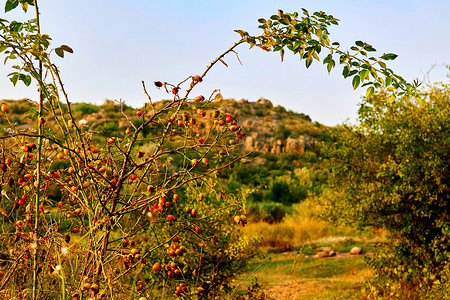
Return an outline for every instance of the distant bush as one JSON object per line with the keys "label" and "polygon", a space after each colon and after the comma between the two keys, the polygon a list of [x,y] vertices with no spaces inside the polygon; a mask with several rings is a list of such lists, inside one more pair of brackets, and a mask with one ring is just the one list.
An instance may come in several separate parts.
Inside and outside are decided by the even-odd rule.
{"label": "distant bush", "polygon": [[31,108],[32,107],[31,103],[26,100],[17,100],[19,101],[14,101],[10,107],[11,113],[18,114],[24,114],[28,112]]}
{"label": "distant bush", "polygon": [[285,113],[286,111],[286,109],[282,106],[278,105],[274,107],[271,109],[275,112],[280,113]]}
{"label": "distant bush", "polygon": [[272,202],[262,202],[258,203],[250,203],[248,208],[250,212],[248,212],[252,219],[258,221],[262,221],[270,223],[276,223],[281,221],[285,215],[291,211],[291,208],[280,203]]}
{"label": "distant bush", "polygon": [[256,109],[256,113],[255,111],[256,116],[261,117],[265,115],[264,111],[261,109],[260,108]]}
{"label": "distant bush", "polygon": [[81,116],[91,114],[96,113],[101,109],[97,106],[92,104],[86,103],[77,103],[75,107],[75,111],[79,113]]}
{"label": "distant bush", "polygon": [[298,184],[288,184],[285,180],[281,179],[274,179],[269,186],[267,196],[268,200],[286,205],[297,203],[307,198],[308,194],[307,188]]}
{"label": "distant bush", "polygon": [[111,135],[117,132],[118,130],[118,126],[117,122],[104,122],[102,128],[103,126],[103,129],[106,133],[107,135]]}
{"label": "distant bush", "polygon": [[270,184],[269,189],[268,197],[270,201],[281,203],[285,204],[292,203],[289,186],[284,180],[280,180],[276,179]]}
{"label": "distant bush", "polygon": [[312,122],[310,121],[312,121],[309,115],[303,114],[305,113],[301,113],[299,114],[301,118],[302,119],[308,121]]}
{"label": "distant bush", "polygon": [[311,151],[305,151],[301,156],[301,160],[306,162],[313,163],[317,162],[317,154]]}
{"label": "distant bush", "polygon": [[280,139],[284,140],[288,138],[290,136],[291,132],[292,131],[288,129],[283,125],[285,124],[282,124],[274,130],[273,134],[276,139]]}

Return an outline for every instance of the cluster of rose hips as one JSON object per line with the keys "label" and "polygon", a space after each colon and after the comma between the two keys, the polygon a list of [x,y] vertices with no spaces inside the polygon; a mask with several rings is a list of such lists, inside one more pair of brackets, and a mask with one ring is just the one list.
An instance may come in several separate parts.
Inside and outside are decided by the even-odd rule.
{"label": "cluster of rose hips", "polygon": [[186,213],[191,215],[192,217],[196,217],[198,213],[196,209],[191,209],[190,207],[186,207],[185,211]]}
{"label": "cluster of rose hips", "polygon": [[187,251],[187,249],[183,246],[179,244],[179,238],[177,237],[173,239],[175,243],[167,250],[167,254],[172,257],[177,256],[183,256]]}
{"label": "cluster of rose hips", "polygon": [[154,203],[153,208],[162,213],[163,212],[164,212],[173,205],[173,203],[169,201],[166,201],[166,198],[162,197],[160,197],[158,202]]}
{"label": "cluster of rose hips", "polygon": [[71,295],[75,298],[79,298],[81,295],[79,294],[90,291],[95,295],[96,295],[99,293],[100,289],[99,285],[95,283],[91,283],[85,282],[82,286],[81,291],[73,294]]}
{"label": "cluster of rose hips", "polygon": [[234,217],[234,221],[238,224],[242,226],[245,226],[247,223],[247,217],[244,215],[239,215],[241,216],[236,216]]}
{"label": "cluster of rose hips", "polygon": [[180,283],[179,286],[177,286],[175,293],[175,295],[179,296],[180,295],[184,292],[185,292],[185,291],[187,287],[185,283]]}

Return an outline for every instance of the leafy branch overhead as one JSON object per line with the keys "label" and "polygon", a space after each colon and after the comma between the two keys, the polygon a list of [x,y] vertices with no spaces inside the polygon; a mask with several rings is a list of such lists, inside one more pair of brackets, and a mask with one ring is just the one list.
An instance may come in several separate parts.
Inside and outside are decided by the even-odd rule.
{"label": "leafy branch overhead", "polygon": [[[355,90],[358,86],[367,87],[366,97],[370,97],[376,89],[383,89],[392,93],[387,102],[392,102],[399,96],[417,97],[418,93],[417,89],[420,84],[416,82],[411,84],[387,67],[386,61],[395,59],[397,55],[393,53],[384,54],[379,57],[370,56],[369,53],[377,51],[370,44],[360,41],[356,41],[349,51],[341,50],[339,42],[330,42],[328,26],[337,25],[339,20],[322,12],[314,12],[311,16],[306,9],[302,9],[304,15],[300,16],[297,12],[287,13],[279,10],[277,15],[273,15],[267,20],[262,18],[257,21],[262,24],[258,27],[263,30],[263,34],[258,36],[251,36],[248,32],[241,30],[236,30],[244,41],[250,44],[250,48],[256,46],[268,51],[279,51],[283,61],[286,49],[299,56],[300,60],[304,60],[307,68],[316,60],[326,65],[329,73],[336,66],[336,62],[343,66],[342,75],[346,78],[352,78],[352,85]],[[322,50],[327,53],[325,57],[320,57]]]}
{"label": "leafy branch overhead", "polygon": [[[48,99],[57,97],[53,91],[57,90],[54,84],[45,83],[40,75],[39,68],[36,62],[40,62],[45,69],[49,70],[56,67],[50,60],[50,53],[49,48],[52,39],[46,34],[41,34],[39,27],[39,22],[37,17],[26,22],[10,21],[4,19],[0,19],[0,53],[5,54],[4,63],[11,61],[16,61],[17,63],[11,67],[15,70],[7,75],[11,81],[15,86],[21,80],[26,86],[30,86],[33,77],[41,87],[47,86],[47,88],[43,88],[44,98]],[[29,5],[36,6],[35,0],[8,0],[5,5],[5,12],[11,11],[21,5],[22,9],[26,12]],[[61,45],[60,47],[54,48],[55,54],[63,59],[65,52],[69,53],[73,53],[72,48],[66,45]]]}
{"label": "leafy branch overhead", "polygon": [[30,6],[34,6],[34,0],[7,0],[6,4],[5,5],[5,12],[7,12],[16,8],[19,4],[19,2],[24,12],[27,12],[29,4]]}

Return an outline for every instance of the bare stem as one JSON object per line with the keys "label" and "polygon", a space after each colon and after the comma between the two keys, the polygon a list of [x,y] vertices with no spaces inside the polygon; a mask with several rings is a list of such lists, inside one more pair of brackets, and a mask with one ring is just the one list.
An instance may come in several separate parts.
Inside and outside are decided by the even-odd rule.
{"label": "bare stem", "polygon": [[[37,154],[37,179],[35,205],[34,209],[35,211],[34,236],[35,243],[38,244],[38,240],[39,218],[40,211],[39,208],[40,204],[41,168],[42,146],[42,140],[43,126],[40,121],[42,117],[44,96],[43,90],[42,73],[42,61],[40,58],[39,63],[38,70],[39,78],[38,76],[39,88],[39,100],[38,123],[38,131]],[[36,248],[34,255],[33,272],[33,288],[32,299],[35,300],[38,298],[37,284],[38,268],[38,252]],[[36,16],[37,28],[38,35],[40,35],[40,24],[39,9],[38,5],[37,0],[34,0],[34,4]]]}

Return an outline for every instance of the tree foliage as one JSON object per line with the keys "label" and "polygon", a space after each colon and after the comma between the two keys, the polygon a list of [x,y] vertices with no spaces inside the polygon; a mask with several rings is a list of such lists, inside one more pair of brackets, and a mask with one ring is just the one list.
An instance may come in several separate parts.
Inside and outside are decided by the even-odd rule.
{"label": "tree foliage", "polygon": [[406,97],[392,103],[385,102],[387,94],[379,93],[363,100],[359,113],[358,124],[354,126],[342,125],[334,133],[335,142],[326,145],[334,178],[334,186],[338,192],[329,204],[333,215],[359,226],[372,226],[386,229],[389,233],[388,241],[377,255],[369,261],[376,270],[382,285],[387,283],[382,281],[389,279],[391,286],[385,285],[386,290],[398,293],[401,288],[414,288],[419,287],[426,290],[433,285],[439,285],[442,270],[447,266],[450,258],[450,134],[450,86],[432,86],[422,93],[421,100],[417,101]]}
{"label": "tree foliage", "polygon": [[[397,74],[387,66],[386,62],[394,59],[398,56],[393,53],[385,53],[378,57],[369,55],[377,50],[371,45],[362,41],[356,41],[349,51],[340,48],[340,43],[330,41],[329,25],[338,25],[338,19],[321,11],[310,14],[307,10],[302,8],[303,16],[296,12],[292,13],[286,13],[281,10],[267,20],[262,18],[257,21],[261,24],[259,28],[263,30],[263,34],[256,36],[251,36],[247,31],[237,30],[245,42],[249,43],[251,47],[256,46],[268,51],[280,52],[282,61],[286,50],[298,55],[300,60],[304,60],[307,68],[316,60],[326,65],[329,73],[336,65],[337,60],[342,67],[342,74],[344,78],[352,78],[352,88],[367,87],[366,96],[371,96],[377,88],[385,88],[390,92],[387,101],[391,102],[400,96],[414,97],[418,96],[418,90],[419,82],[408,83],[404,78]],[[324,58],[320,57],[322,50],[328,52]]]}

